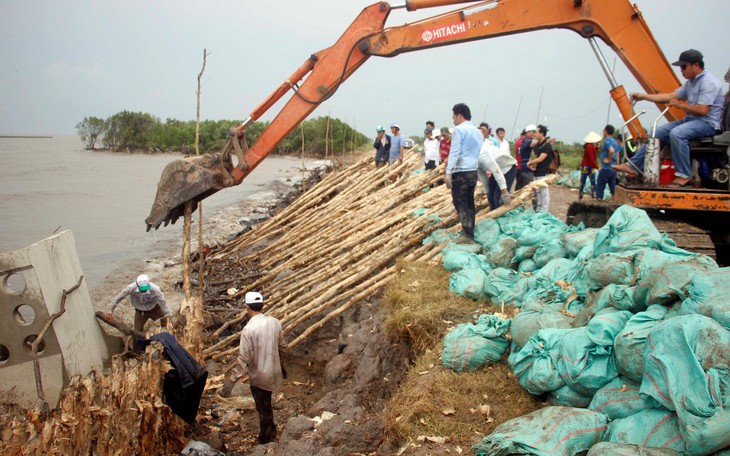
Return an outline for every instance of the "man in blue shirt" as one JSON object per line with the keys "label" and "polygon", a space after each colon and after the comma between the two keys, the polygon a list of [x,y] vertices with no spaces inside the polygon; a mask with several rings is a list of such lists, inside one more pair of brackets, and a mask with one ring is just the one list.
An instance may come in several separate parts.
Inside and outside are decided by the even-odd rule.
{"label": "man in blue shirt", "polygon": [[619,146],[617,142],[613,137],[615,129],[610,123],[603,129],[603,143],[600,154],[600,167],[597,180],[596,197],[600,200],[604,199],[605,188],[607,184],[612,197],[615,192],[615,188],[617,181],[617,173],[612,167],[618,164]]}
{"label": "man in blue shirt", "polygon": [[[665,103],[685,111],[685,118],[663,125],[657,129],[656,136],[662,144],[669,142],[671,149],[672,160],[676,169],[674,181],[666,186],[677,188],[690,184],[692,172],[691,167],[689,141],[714,135],[720,132],[723,106],[722,84],[718,79],[704,70],[703,56],[698,50],[691,49],[681,53],[678,60],[671,65],[680,67],[682,75],[688,80],[674,92],[657,94],[635,93],[631,94],[632,100],[644,100],[656,103]],[[634,173],[634,168],[643,170],[645,150],[643,145],[629,163],[613,166],[616,171]]]}
{"label": "man in blue shirt", "polygon": [[388,163],[390,154],[390,149],[391,145],[390,140],[391,137],[384,132],[384,128],[380,125],[376,129],[377,136],[374,141],[373,146],[376,150],[375,161],[377,169]]}
{"label": "man in blue shirt", "polygon": [[474,196],[477,180],[478,157],[484,138],[477,128],[471,123],[471,115],[470,108],[462,102],[453,106],[452,111],[452,116],[455,127],[452,134],[451,145],[445,173],[445,183],[451,190],[453,204],[462,226],[463,234],[455,241],[459,243],[467,243],[474,242],[474,230],[476,211]]}
{"label": "man in blue shirt", "polygon": [[394,122],[390,124],[391,131],[392,135],[390,145],[389,160],[389,164],[393,164],[398,162],[398,164],[402,163],[403,153],[404,148],[403,137],[400,133],[400,129],[398,124]]}

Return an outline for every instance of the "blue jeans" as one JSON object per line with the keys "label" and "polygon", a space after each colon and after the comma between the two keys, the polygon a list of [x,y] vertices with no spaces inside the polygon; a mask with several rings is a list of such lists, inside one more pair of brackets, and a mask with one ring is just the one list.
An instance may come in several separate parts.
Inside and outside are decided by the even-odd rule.
{"label": "blue jeans", "polygon": [[[490,176],[488,180],[488,199],[491,211],[501,206],[501,191],[496,181],[493,176]],[[506,182],[507,191],[509,192],[515,179],[516,173],[516,168],[514,165],[508,172],[504,173],[504,177]]]}
{"label": "blue jeans", "polygon": [[456,172],[452,174],[452,186],[451,191],[453,204],[459,218],[464,234],[473,238],[476,212],[474,198],[474,194],[477,182],[477,171],[472,171]]}
{"label": "blue jeans", "polygon": [[598,175],[596,193],[596,197],[599,201],[603,199],[606,185],[608,185],[612,197],[615,193],[615,188],[617,181],[617,175],[616,171],[608,169],[600,169]]}
{"label": "blue jeans", "polygon": [[[709,124],[703,120],[695,118],[688,119],[684,118],[658,127],[656,131],[656,137],[660,139],[662,146],[668,141],[670,145],[672,160],[674,164],[676,176],[684,178],[690,178],[692,174],[690,155],[689,141],[715,135],[717,131]],[[641,145],[630,161],[641,171],[644,167],[645,145]]]}

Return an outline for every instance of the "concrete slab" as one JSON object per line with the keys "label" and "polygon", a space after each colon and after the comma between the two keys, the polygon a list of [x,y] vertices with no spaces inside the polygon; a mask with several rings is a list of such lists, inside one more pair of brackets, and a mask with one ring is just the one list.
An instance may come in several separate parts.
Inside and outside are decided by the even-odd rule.
{"label": "concrete slab", "polygon": [[[10,400],[24,406],[32,405],[37,399],[32,359],[30,355],[29,346],[51,316],[59,311],[63,290],[74,287],[83,273],[76,251],[72,232],[67,230],[23,249],[0,254],[0,401]],[[94,311],[86,283],[84,280],[79,288],[67,296],[65,313],[54,322],[44,338],[45,346],[40,355],[44,390],[50,406],[56,405],[65,380],[75,375],[85,375],[94,370],[101,370],[110,357],[104,334],[94,316]]]}

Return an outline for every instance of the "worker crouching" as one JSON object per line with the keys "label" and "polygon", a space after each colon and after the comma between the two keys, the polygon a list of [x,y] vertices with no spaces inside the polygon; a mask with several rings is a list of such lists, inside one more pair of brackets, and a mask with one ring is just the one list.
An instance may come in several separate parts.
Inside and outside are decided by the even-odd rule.
{"label": "worker crouching", "polygon": [[[157,321],[160,320],[162,328],[167,328],[168,322],[168,318],[172,313],[163,293],[158,285],[151,282],[148,276],[143,274],[137,277],[135,282],[125,287],[118,295],[113,298],[111,303],[108,308],[109,314],[112,314],[119,303],[129,295],[132,304],[135,309],[134,330],[142,333],[146,322],[150,319]],[[135,349],[139,351],[139,347],[135,346]]]}
{"label": "worker crouching", "polygon": [[259,443],[264,444],[274,441],[276,437],[276,427],[274,421],[272,403],[272,394],[280,388],[287,377],[285,362],[285,346],[281,330],[281,324],[276,318],[264,315],[262,311],[264,303],[263,295],[257,292],[248,292],[245,296],[246,309],[250,319],[241,332],[239,352],[236,367],[219,392],[222,397],[230,397],[233,389],[238,380],[248,373],[250,387],[259,417],[260,431],[258,439]]}

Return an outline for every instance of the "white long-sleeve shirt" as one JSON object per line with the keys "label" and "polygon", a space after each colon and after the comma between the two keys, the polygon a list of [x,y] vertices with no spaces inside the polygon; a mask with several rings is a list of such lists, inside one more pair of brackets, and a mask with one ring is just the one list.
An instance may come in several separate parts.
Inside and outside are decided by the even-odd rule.
{"label": "white long-sleeve shirt", "polygon": [[424,140],[424,163],[428,163],[430,161],[435,161],[436,165],[440,164],[440,159],[439,146],[440,141],[434,138]]}
{"label": "white long-sleeve shirt", "polygon": [[114,297],[108,309],[111,314],[117,306],[125,297],[129,296],[132,304],[135,309],[142,311],[148,311],[153,309],[157,306],[168,315],[172,315],[172,311],[166,301],[164,294],[158,285],[150,282],[150,288],[144,292],[140,291],[136,283],[132,283],[124,288],[121,293]]}
{"label": "white long-sleeve shirt", "polygon": [[275,392],[283,385],[283,375],[279,350],[285,351],[286,347],[281,332],[281,323],[275,318],[260,313],[251,318],[243,329],[241,333],[237,365],[232,372],[232,377],[236,382],[248,372],[249,384],[265,390]]}
{"label": "white long-sleeve shirt", "polygon": [[[478,161],[479,165],[478,171],[480,171],[479,176],[486,192],[487,185],[486,182],[486,170],[491,172],[500,190],[505,190],[507,187],[503,172],[503,167],[499,164],[498,159],[506,163],[505,156],[501,154],[499,147],[493,143],[490,139],[486,139],[483,143],[480,152]],[[508,153],[506,157],[510,159],[513,163],[505,168],[504,173],[517,163]],[[499,158],[495,160],[495,154]]]}

